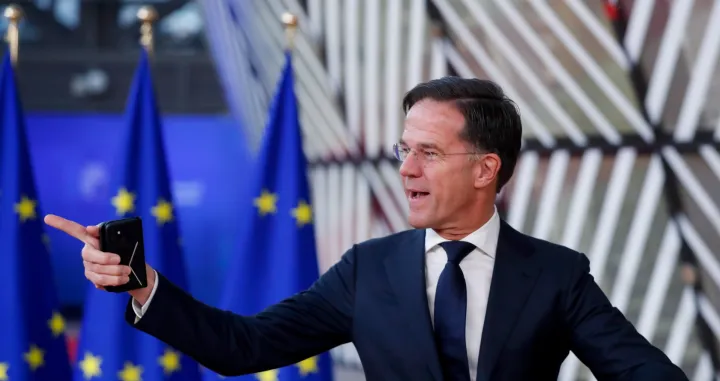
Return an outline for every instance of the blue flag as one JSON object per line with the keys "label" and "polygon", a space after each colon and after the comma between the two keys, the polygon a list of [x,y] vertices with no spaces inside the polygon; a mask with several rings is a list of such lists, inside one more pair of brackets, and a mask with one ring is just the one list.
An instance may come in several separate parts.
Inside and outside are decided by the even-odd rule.
{"label": "blue flag", "polygon": [[65,335],[65,321],[60,313],[46,236],[39,208],[33,169],[28,147],[24,115],[9,54],[5,54],[0,75],[0,240],[2,244],[0,251],[0,314],[0,380],[48,380],[69,381],[71,377],[71,368]]}
{"label": "blue flag", "polygon": [[[299,124],[292,66],[290,53],[286,53],[286,64],[272,104],[267,128],[255,171],[257,178],[251,200],[252,221],[243,237],[236,261],[230,270],[221,303],[223,308],[241,314],[256,314],[267,307],[310,287],[319,276],[311,201],[307,177],[306,160],[303,152],[301,132]],[[242,377],[248,379],[266,381],[296,381],[332,380],[332,362],[328,352],[282,368]],[[218,376],[208,372],[207,380],[218,380]]]}
{"label": "blue flag", "polygon": [[[116,194],[107,204],[113,207],[108,219],[138,216],[143,220],[144,240],[146,261],[180,287],[187,287],[183,256],[180,247],[177,217],[173,205],[159,112],[156,103],[147,53],[143,50],[133,83],[126,111],[128,130],[115,184]],[[129,299],[126,293],[113,294],[90,287],[86,301],[78,351],[78,361],[75,373],[75,381],[161,381],[195,381],[201,378],[199,368],[196,362],[156,339],[129,326],[124,319],[124,312]]]}

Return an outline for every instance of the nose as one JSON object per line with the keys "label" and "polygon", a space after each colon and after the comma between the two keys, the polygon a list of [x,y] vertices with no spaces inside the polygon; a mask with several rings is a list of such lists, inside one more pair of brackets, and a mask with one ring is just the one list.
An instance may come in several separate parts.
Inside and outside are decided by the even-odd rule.
{"label": "nose", "polygon": [[411,154],[412,155],[408,155],[402,163],[399,171],[402,177],[412,177],[414,178],[421,177],[422,173],[422,168],[415,155]]}

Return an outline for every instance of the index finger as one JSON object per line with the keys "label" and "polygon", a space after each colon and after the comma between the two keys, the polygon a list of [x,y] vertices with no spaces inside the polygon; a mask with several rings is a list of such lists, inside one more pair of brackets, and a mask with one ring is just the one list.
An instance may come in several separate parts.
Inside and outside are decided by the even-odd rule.
{"label": "index finger", "polygon": [[45,223],[50,226],[62,231],[75,238],[85,243],[90,244],[93,238],[88,235],[85,227],[75,222],[55,215],[49,214],[44,217]]}

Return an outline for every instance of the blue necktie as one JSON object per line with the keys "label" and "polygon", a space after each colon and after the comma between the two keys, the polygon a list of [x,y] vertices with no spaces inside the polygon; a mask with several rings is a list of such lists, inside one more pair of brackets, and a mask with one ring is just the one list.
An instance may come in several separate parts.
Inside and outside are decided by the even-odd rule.
{"label": "blue necktie", "polygon": [[467,300],[466,284],[459,262],[476,247],[471,243],[458,241],[449,241],[439,244],[447,253],[448,261],[439,278],[437,286],[434,307],[434,328],[437,348],[445,380],[466,381],[470,380],[465,334],[466,322]]}

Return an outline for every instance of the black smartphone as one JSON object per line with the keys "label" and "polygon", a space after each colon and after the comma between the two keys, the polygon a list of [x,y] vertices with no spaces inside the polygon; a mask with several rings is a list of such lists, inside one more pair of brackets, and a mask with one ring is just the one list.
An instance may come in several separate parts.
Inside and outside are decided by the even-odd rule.
{"label": "black smartphone", "polygon": [[131,272],[129,276],[129,281],[124,285],[104,287],[106,290],[112,292],[124,292],[145,287],[147,286],[147,278],[145,262],[142,221],[139,217],[132,217],[123,219],[104,222],[100,226],[100,235],[99,239],[101,251],[112,253],[119,255],[121,259],[121,264],[131,267]]}

